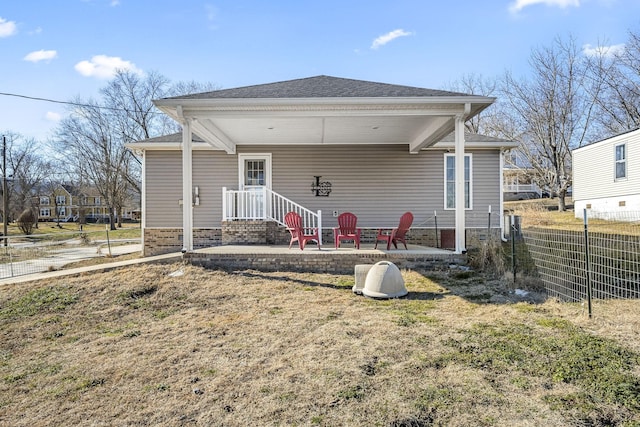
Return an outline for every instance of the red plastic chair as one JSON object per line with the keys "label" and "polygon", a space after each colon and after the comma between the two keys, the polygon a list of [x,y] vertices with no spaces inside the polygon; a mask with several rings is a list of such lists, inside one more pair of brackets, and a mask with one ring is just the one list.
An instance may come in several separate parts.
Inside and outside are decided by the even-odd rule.
{"label": "red plastic chair", "polygon": [[[304,250],[307,241],[316,241],[319,249],[321,248],[319,236],[317,228],[307,228],[303,227],[301,216],[295,212],[290,212],[285,215],[285,222],[287,226],[287,230],[291,233],[291,239],[289,249],[291,249],[292,244],[297,241],[301,250]],[[309,234],[305,234],[305,230],[312,232]]]}
{"label": "red plastic chair", "polygon": [[338,227],[333,229],[334,233],[335,248],[338,249],[342,240],[353,240],[356,248],[360,249],[360,241],[361,229],[357,227],[357,217],[355,214],[348,212],[344,212],[338,216]]}
{"label": "red plastic chair", "polygon": [[387,241],[387,250],[389,250],[392,243],[397,250],[397,242],[402,242],[407,250],[406,235],[412,224],[413,220],[413,216],[411,212],[407,212],[401,216],[398,227],[390,230],[388,229],[379,229],[376,239],[375,248],[377,249],[378,241]]}

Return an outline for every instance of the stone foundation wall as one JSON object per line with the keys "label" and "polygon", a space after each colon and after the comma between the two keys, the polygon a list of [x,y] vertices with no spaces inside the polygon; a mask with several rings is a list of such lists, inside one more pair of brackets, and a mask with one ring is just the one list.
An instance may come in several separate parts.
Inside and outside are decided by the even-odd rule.
{"label": "stone foundation wall", "polygon": [[[143,256],[151,256],[174,252],[180,252],[183,247],[183,235],[182,228],[163,228],[159,229],[151,228],[145,228],[143,231],[144,235],[143,242],[144,240]],[[196,228],[193,235],[194,248],[203,248],[221,245],[221,230],[212,228]]]}
{"label": "stone foundation wall", "polygon": [[167,228],[157,229],[143,228],[143,240],[144,244],[143,251],[143,256],[151,256],[174,252],[179,252],[183,246],[183,237],[182,228]]}
{"label": "stone foundation wall", "polygon": [[392,254],[388,253],[369,254],[349,253],[334,253],[308,248],[302,253],[280,254],[237,253],[219,254],[191,252],[184,255],[185,262],[211,269],[237,270],[252,269],[263,271],[288,271],[345,274],[354,274],[354,265],[365,264],[372,264],[384,260],[392,262],[400,269],[417,269],[440,270],[448,269],[452,265],[464,265],[466,261],[466,256],[453,254],[422,255],[402,253],[401,251]]}
{"label": "stone foundation wall", "polygon": [[193,238],[194,248],[197,249],[215,246],[220,246],[222,243],[222,231],[218,228],[195,228]]}
{"label": "stone foundation wall", "polygon": [[268,222],[266,221],[254,220],[256,221],[227,221],[222,223],[222,245],[266,245],[268,240],[267,238]]}
{"label": "stone foundation wall", "polygon": [[[222,229],[210,228],[200,228],[194,229],[194,249],[223,245],[288,245],[291,237],[286,228],[270,221],[232,221],[223,223]],[[149,256],[181,251],[183,245],[182,228],[162,229],[148,229],[144,230],[144,255]],[[407,243],[423,246],[453,249],[451,245],[446,244],[454,237],[453,230],[447,229],[439,229],[436,237],[436,230],[432,228],[418,228],[410,230],[407,236]],[[487,229],[466,229],[467,248],[479,247],[488,238]],[[374,244],[378,229],[364,228],[361,235],[361,243]],[[324,246],[334,246],[333,229],[323,229],[322,236]],[[497,228],[491,230],[491,238],[499,239],[501,231]],[[342,245],[350,245],[350,242],[343,242]]]}

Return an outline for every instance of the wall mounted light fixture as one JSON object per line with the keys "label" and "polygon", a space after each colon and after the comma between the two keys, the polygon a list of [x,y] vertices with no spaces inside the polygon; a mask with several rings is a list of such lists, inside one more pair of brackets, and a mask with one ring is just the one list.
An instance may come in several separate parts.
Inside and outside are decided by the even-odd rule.
{"label": "wall mounted light fixture", "polygon": [[327,181],[321,182],[320,180],[321,176],[315,176],[315,182],[312,183],[311,188],[312,193],[314,193],[316,197],[328,197],[332,190],[332,184]]}

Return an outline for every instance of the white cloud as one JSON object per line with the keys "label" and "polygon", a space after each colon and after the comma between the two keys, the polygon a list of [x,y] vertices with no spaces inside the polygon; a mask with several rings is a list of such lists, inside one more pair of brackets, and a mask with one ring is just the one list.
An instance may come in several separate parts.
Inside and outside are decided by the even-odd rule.
{"label": "white cloud", "polygon": [[45,116],[46,120],[54,122],[59,122],[62,118],[61,114],[54,112],[50,112],[50,111],[45,114]]}
{"label": "white cloud", "polygon": [[23,58],[26,61],[37,62],[45,60],[48,61],[57,57],[57,51],[53,50],[38,50],[40,51],[35,51],[28,54]]}
{"label": "white cloud", "polygon": [[208,23],[208,28],[212,30],[217,30],[217,26],[218,10],[215,6],[209,4],[205,4],[204,9],[205,7],[205,13],[206,19]]}
{"label": "white cloud", "polygon": [[110,6],[113,7],[115,7],[120,5],[120,1],[118,0],[113,0],[110,2]]}
{"label": "white cloud", "polygon": [[584,44],[582,52],[587,56],[596,56],[601,55],[607,57],[612,57],[619,54],[623,53],[625,49],[625,44],[620,44],[608,46],[593,46],[589,44]]}
{"label": "white cloud", "polygon": [[13,21],[7,21],[7,20],[0,17],[0,38],[3,37],[8,37],[13,35],[17,33],[17,26],[15,22]]}
{"label": "white cloud", "polygon": [[217,8],[215,6],[208,4],[205,5],[206,16],[208,21],[213,21],[217,18],[218,12]]}
{"label": "white cloud", "polygon": [[372,44],[370,48],[373,49],[377,49],[380,47],[385,45],[395,39],[401,37],[413,35],[413,33],[406,31],[402,29],[397,29],[390,32],[380,36],[375,39]]}
{"label": "white cloud", "polygon": [[74,68],[82,75],[88,77],[94,77],[104,79],[108,79],[112,77],[120,70],[129,71],[138,74],[143,74],[143,71],[139,69],[130,61],[126,61],[119,57],[111,57],[104,55],[97,55],[92,57],[90,61],[86,60],[77,63]]}
{"label": "white cloud", "polygon": [[515,13],[519,12],[526,7],[538,4],[543,4],[547,6],[554,6],[562,8],[566,8],[571,6],[578,7],[580,6],[580,0],[515,0],[509,7],[510,12]]}

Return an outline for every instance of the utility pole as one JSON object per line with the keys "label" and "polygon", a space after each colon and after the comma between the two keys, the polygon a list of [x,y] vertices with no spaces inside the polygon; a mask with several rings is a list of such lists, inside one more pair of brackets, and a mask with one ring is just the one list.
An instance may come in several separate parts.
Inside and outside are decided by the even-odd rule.
{"label": "utility pole", "polygon": [[8,214],[7,216],[8,208],[7,181],[6,168],[6,136],[3,135],[3,223],[3,227],[4,246],[6,247],[8,244]]}

